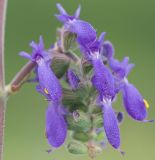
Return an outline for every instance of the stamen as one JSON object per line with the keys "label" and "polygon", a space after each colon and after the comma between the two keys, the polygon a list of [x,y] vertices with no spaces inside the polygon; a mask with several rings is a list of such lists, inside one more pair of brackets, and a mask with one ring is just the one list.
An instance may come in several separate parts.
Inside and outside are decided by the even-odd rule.
{"label": "stamen", "polygon": [[49,94],[48,90],[45,88],[44,87],[44,92],[47,94]]}
{"label": "stamen", "polygon": [[149,107],[149,102],[148,104],[147,100],[143,99],[144,104],[147,110]]}

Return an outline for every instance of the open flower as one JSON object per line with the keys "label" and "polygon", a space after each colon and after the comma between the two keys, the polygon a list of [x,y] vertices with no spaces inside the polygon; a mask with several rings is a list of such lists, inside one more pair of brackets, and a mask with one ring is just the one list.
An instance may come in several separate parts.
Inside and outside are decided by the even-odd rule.
{"label": "open flower", "polygon": [[142,96],[136,87],[132,84],[128,82],[127,77],[129,73],[134,66],[134,64],[129,64],[129,58],[127,57],[124,58],[122,62],[120,62],[112,57],[109,61],[110,65],[110,66],[112,69],[116,78],[115,83],[115,85],[117,81],[117,87],[118,93],[121,89],[123,100],[124,106],[127,112],[130,116],[131,117],[136,120],[140,121],[144,121],[145,122],[149,120],[146,120],[147,116],[147,109],[149,106],[146,100],[144,100]]}
{"label": "open flower", "polygon": [[92,61],[94,72],[94,74],[92,78],[92,83],[97,90],[99,94],[99,105],[101,106],[103,113],[103,122],[106,135],[109,142],[115,149],[119,149],[120,143],[120,132],[119,130],[117,118],[115,113],[112,108],[112,101],[115,96],[115,92],[114,79],[113,75],[110,72],[105,66],[100,58],[94,58]]}
{"label": "open flower", "polygon": [[[62,22],[64,23],[64,29],[72,33],[75,33],[77,37],[77,41],[79,44],[82,51],[89,47],[91,45],[96,41],[97,36],[96,31],[91,24],[85,21],[79,19],[80,9],[80,5],[73,16],[68,15],[68,14],[63,8],[60,4],[57,4],[57,7],[60,12],[60,15],[56,15],[57,19]],[[85,51],[84,54],[86,54]],[[86,55],[85,55],[86,57],[88,56]]]}
{"label": "open flower", "polygon": [[42,37],[40,37],[39,45],[34,42],[33,42],[29,45],[31,46],[33,50],[32,51],[32,55],[29,54],[25,52],[20,52],[20,55],[38,64],[37,65],[36,71],[39,82],[39,84],[37,87],[37,91],[41,92],[42,94],[46,96],[48,100],[56,101],[60,101],[62,97],[62,91],[61,86],[57,78],[54,73],[51,69],[50,64],[51,60],[48,53],[44,49],[44,45]]}

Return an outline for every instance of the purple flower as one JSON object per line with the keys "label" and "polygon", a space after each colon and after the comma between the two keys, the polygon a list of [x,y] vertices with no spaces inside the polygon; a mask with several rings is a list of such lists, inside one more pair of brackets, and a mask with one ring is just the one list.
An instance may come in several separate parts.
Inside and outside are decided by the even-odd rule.
{"label": "purple flower", "polygon": [[57,7],[60,12],[60,15],[56,15],[57,19],[64,23],[64,29],[75,34],[76,34],[77,38],[77,42],[79,43],[80,48],[83,53],[85,57],[89,59],[89,54],[95,52],[99,52],[101,48],[102,44],[105,34],[105,32],[103,32],[99,38],[100,39],[97,39],[97,35],[96,31],[91,24],[85,21],[79,19],[80,10],[80,6],[77,10],[73,16],[68,15],[67,13],[60,4],[57,4]]}
{"label": "purple flower", "polygon": [[68,69],[67,76],[67,78],[72,89],[74,90],[78,88],[79,86],[80,79],[79,78],[73,71],[72,69]]}
{"label": "purple flower", "polygon": [[134,66],[134,64],[129,64],[129,59],[130,58],[126,57],[121,61],[123,62],[120,62],[112,57],[111,59],[110,57],[109,64],[110,66],[117,78],[122,79],[126,77],[127,77],[127,76],[131,70]]}
{"label": "purple flower", "polygon": [[92,60],[94,72],[94,75],[92,79],[92,83],[99,93],[99,105],[101,105],[103,112],[103,119],[104,127],[107,138],[109,142],[114,148],[118,149],[120,145],[120,136],[117,119],[115,114],[112,108],[111,104],[113,99],[115,95],[115,91],[114,80],[113,76],[107,68],[106,68],[101,60],[102,59],[96,58],[95,60],[95,58]]}
{"label": "purple flower", "polygon": [[51,60],[48,54],[44,49],[44,44],[42,38],[41,36],[39,44],[37,44],[34,42],[33,42],[29,45],[33,48],[32,53],[32,55],[27,54],[29,53],[24,52],[20,52],[20,55],[38,64],[36,69],[37,75],[39,82],[39,84],[36,89],[40,92],[45,96],[46,96],[48,100],[56,101],[60,101],[62,97],[62,89],[60,84],[57,78],[54,73],[51,69],[50,64]]}
{"label": "purple flower", "polygon": [[102,101],[103,98],[113,99],[115,95],[115,91],[114,80],[113,76],[108,69],[103,63],[100,59],[93,59],[92,62],[93,66],[94,74],[92,78],[92,83],[99,93],[99,95]]}
{"label": "purple flower", "polygon": [[68,14],[65,10],[61,5],[62,4],[57,3],[57,7],[60,13],[59,15],[57,14],[55,15],[57,19],[61,22],[66,23],[68,21],[72,21],[78,19],[79,19],[80,13],[81,8],[79,4],[79,6],[75,12],[74,15],[68,15]]}
{"label": "purple flower", "polygon": [[114,55],[114,48],[111,42],[110,41],[106,41],[102,44],[101,53],[102,55],[109,59],[113,57]]}
{"label": "purple flower", "polygon": [[139,91],[135,88],[135,86],[129,83],[125,83],[123,88],[122,91],[124,105],[127,112],[132,118],[139,121],[143,121],[145,122],[148,120],[145,120],[147,116],[147,110],[146,110],[149,106],[146,100],[145,101]]}
{"label": "purple flower", "polygon": [[60,108],[61,106],[57,103],[49,102],[49,105],[46,112],[46,136],[50,145],[56,148],[60,147],[64,142],[66,138],[67,132],[67,126],[63,116],[61,112],[61,108]]}
{"label": "purple flower", "polygon": [[85,49],[89,48],[96,40],[97,37],[95,29],[87,22],[80,20],[73,20],[75,21],[71,21],[65,24],[64,27],[67,30],[71,32],[76,34],[77,36],[77,41],[79,44],[82,50]]}
{"label": "purple flower", "polygon": [[109,103],[106,102],[106,103],[102,105],[103,115],[103,120],[104,128],[107,138],[109,142],[115,149],[119,149],[120,143],[120,131],[118,126],[118,122],[114,111],[113,110],[111,106],[111,102]]}
{"label": "purple flower", "polygon": [[90,58],[90,54],[96,52],[100,52],[100,51],[102,44],[103,41],[105,36],[105,32],[101,33],[100,37],[97,40],[97,34],[94,28],[87,22],[80,20],[76,20],[72,22],[70,22],[65,24],[65,29],[71,32],[76,34],[77,36],[77,41],[79,45],[82,52],[83,54],[84,52],[85,57],[89,59]]}
{"label": "purple flower", "polygon": [[50,62],[50,58],[47,51],[45,51],[44,47],[44,43],[41,35],[40,38],[40,39],[38,44],[33,41],[30,43],[30,47],[32,47],[32,53],[31,55],[26,52],[23,51],[19,53],[19,54],[25,58],[26,58],[34,62],[38,63],[39,66],[39,60],[42,58],[48,62],[49,60]]}

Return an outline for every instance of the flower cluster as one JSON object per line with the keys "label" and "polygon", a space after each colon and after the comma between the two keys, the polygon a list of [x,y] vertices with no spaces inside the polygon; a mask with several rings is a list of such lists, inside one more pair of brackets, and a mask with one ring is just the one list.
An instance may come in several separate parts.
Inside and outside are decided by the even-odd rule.
{"label": "flower cluster", "polygon": [[[60,13],[55,15],[58,20],[63,23],[62,29],[59,29],[59,35],[58,40],[55,45],[53,45],[51,50],[45,50],[42,37],[40,37],[39,45],[32,41],[30,45],[32,48],[32,56],[25,52],[21,52],[20,55],[36,63],[35,73],[38,85],[37,85],[36,90],[40,93],[45,96],[49,103],[46,113],[46,136],[50,145],[57,148],[63,144],[66,138],[68,128],[73,132],[72,137],[76,140],[85,142],[88,152],[91,146],[91,145],[103,147],[103,139],[107,139],[108,141],[115,149],[120,150],[120,132],[118,123],[122,121],[124,115],[120,112],[116,112],[112,107],[113,102],[114,103],[118,93],[121,93],[125,109],[130,117],[137,121],[148,122],[147,117],[147,110],[149,106],[147,102],[143,97],[135,86],[128,81],[127,77],[134,65],[129,63],[129,58],[125,57],[122,61],[115,59],[114,54],[114,49],[112,43],[109,41],[104,41],[105,32],[101,33],[98,39],[97,33],[91,24],[80,19],[80,5],[74,15],[69,15],[61,5],[57,3],[57,7]],[[67,69],[61,77],[57,76],[52,67],[51,67],[54,60],[52,53],[55,52],[67,56],[72,59]],[[77,45],[81,53],[81,58],[72,52],[72,44],[70,40]],[[94,134],[99,136],[101,130],[106,136],[101,139],[94,138]],[[69,145],[70,150],[73,154],[76,145],[79,145],[79,143],[75,145]],[[59,78],[60,78],[67,83],[67,89],[64,84],[60,84]],[[101,125],[95,121],[98,117],[102,117]],[[67,52],[64,48],[68,45],[67,47]]]}

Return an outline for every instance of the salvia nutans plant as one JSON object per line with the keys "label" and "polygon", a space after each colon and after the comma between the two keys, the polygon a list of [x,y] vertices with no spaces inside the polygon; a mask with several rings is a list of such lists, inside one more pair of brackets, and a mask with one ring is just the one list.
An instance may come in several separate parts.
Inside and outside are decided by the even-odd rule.
{"label": "salvia nutans plant", "polygon": [[[28,63],[22,68],[12,81],[6,88],[7,93],[10,94],[17,91],[25,83],[37,83],[36,87],[36,91],[43,95],[44,99],[46,99],[48,103],[46,113],[45,134],[52,151],[64,145],[68,133],[71,137],[71,139],[66,146],[69,152],[76,155],[87,154],[93,159],[95,158],[97,154],[102,152],[107,144],[108,143],[122,154],[124,154],[120,147],[120,131],[119,127],[124,117],[123,112],[117,111],[112,107],[116,100],[119,93],[122,95],[123,106],[130,117],[136,121],[145,122],[151,122],[154,120],[147,120],[147,110],[149,106],[148,102],[143,97],[137,88],[131,83],[129,81],[127,77],[134,65],[135,64],[129,62],[129,58],[125,57],[121,62],[115,58],[115,51],[111,42],[104,40],[106,33],[102,32],[98,38],[97,33],[90,23],[80,19],[80,5],[73,15],[69,15],[61,5],[60,3],[55,6],[57,6],[59,13],[54,16],[62,23],[62,27],[57,29],[57,38],[55,43],[47,49],[44,48],[43,36],[40,36],[38,44],[33,41],[29,44],[32,49],[32,53],[30,54],[24,51],[20,52],[19,55],[29,60]],[[29,74],[34,71],[35,77]]]}

